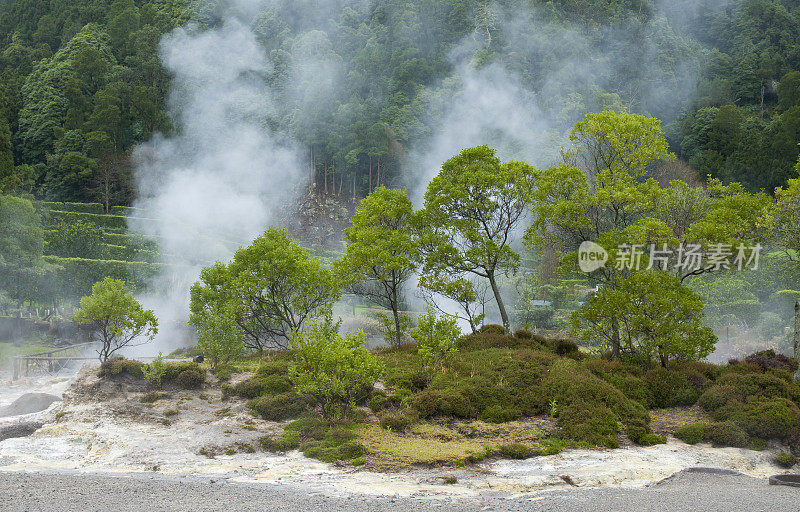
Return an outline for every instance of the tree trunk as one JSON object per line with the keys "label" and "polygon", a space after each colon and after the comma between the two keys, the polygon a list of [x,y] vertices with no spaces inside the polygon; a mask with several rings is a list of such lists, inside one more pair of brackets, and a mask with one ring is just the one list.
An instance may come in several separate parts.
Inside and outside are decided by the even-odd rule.
{"label": "tree trunk", "polygon": [[[793,342],[794,354],[795,359],[800,360],[800,301],[797,301],[795,305],[794,328],[794,338]],[[800,369],[798,369],[794,376],[796,382],[800,382]]]}
{"label": "tree trunk", "polygon": [[401,344],[402,339],[401,335],[402,335],[400,328],[400,319],[399,312],[397,304],[393,304],[392,306],[395,323],[396,332],[395,333],[395,344],[398,348]]}
{"label": "tree trunk", "polygon": [[369,160],[369,175],[368,190],[368,194],[371,193],[372,189],[372,158],[370,155]]}
{"label": "tree trunk", "polygon": [[611,342],[612,348],[612,359],[620,359],[621,354],[620,345],[619,322],[618,318],[615,316],[611,318],[612,324],[612,338]]}
{"label": "tree trunk", "polygon": [[511,334],[510,323],[506,309],[498,288],[495,277],[494,272],[490,272],[488,278],[496,301],[499,309],[502,321],[506,334]]}

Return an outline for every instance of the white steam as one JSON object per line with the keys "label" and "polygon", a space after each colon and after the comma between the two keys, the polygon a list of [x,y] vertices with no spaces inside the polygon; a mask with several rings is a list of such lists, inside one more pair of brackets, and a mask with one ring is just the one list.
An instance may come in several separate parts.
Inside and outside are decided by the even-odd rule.
{"label": "white steam", "polygon": [[153,286],[159,292],[142,298],[146,305],[155,309],[161,324],[158,349],[168,349],[183,344],[188,313],[188,287],[196,280],[201,267],[216,260],[227,259],[237,247],[250,241],[266,229],[279,207],[291,201],[302,174],[297,152],[290,139],[269,129],[270,115],[277,111],[265,79],[271,68],[251,30],[235,19],[227,19],[220,28],[203,31],[194,25],[178,29],[161,40],[160,53],[162,61],[173,77],[169,105],[174,118],[175,134],[167,137],[158,135],[148,144],[137,149],[135,156],[140,197],[135,206],[143,210],[139,215],[147,220],[132,221],[132,228],[158,241],[167,269]]}

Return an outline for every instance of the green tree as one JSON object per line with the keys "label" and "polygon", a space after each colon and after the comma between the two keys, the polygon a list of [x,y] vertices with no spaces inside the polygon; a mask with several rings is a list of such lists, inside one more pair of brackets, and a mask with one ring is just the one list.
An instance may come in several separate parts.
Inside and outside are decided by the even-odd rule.
{"label": "green tree", "polygon": [[145,310],[129,291],[123,281],[107,277],[93,285],[91,295],[82,297],[80,301],[80,308],[74,312],[76,323],[93,326],[93,337],[103,345],[98,351],[101,362],[107,360],[113,353],[125,347],[141,345],[152,340],[158,332],[158,322],[152,310]]}
{"label": "green tree", "polygon": [[457,318],[450,316],[437,317],[436,312],[432,306],[428,306],[427,313],[419,317],[417,327],[411,330],[410,334],[417,344],[418,352],[426,366],[432,368],[445,364],[457,351],[456,341],[462,335],[457,323]]}
{"label": "green tree", "polygon": [[411,201],[404,190],[379,187],[361,201],[352,218],[352,225],[344,230],[347,246],[345,255],[337,264],[338,271],[353,282],[368,282],[359,292],[378,304],[391,309],[395,327],[392,331],[394,345],[400,345],[402,338],[400,307],[403,286],[416,270],[419,253],[419,245],[413,226],[413,210]]}
{"label": "green tree", "polygon": [[510,333],[510,323],[498,282],[499,276],[514,274],[519,266],[519,256],[511,247],[513,231],[519,226],[527,207],[533,169],[523,162],[501,163],[493,150],[485,145],[464,150],[444,163],[440,172],[431,182],[426,190],[424,206],[419,218],[423,251],[425,255],[423,273],[435,276],[450,275],[454,280],[465,274],[472,274],[488,280],[506,331]]}
{"label": "green tree", "polygon": [[[654,358],[664,368],[670,360],[700,360],[709,355],[714,349],[716,338],[711,329],[701,324],[704,316],[704,302],[702,297],[681,283],[678,278],[659,271],[646,271],[623,278],[616,288],[602,288],[588,297],[585,305],[573,314],[574,334],[596,341],[602,348],[611,348],[616,336],[620,337],[622,358],[634,361],[648,368],[652,367]],[[612,319],[616,319],[619,326],[616,333]]]}
{"label": "green tree", "polygon": [[303,247],[288,237],[285,229],[270,227],[249,246],[239,249],[227,265],[218,262],[201,270],[200,280],[191,287],[190,313],[199,317],[218,311],[232,311],[243,335],[247,347],[259,351],[269,348],[289,348],[289,335],[295,331],[301,331],[306,320],[327,313],[340,295],[340,281],[332,271],[323,267],[319,259],[311,257]]}
{"label": "green tree", "polygon": [[370,390],[383,373],[385,367],[363,345],[365,337],[363,332],[339,334],[340,322],[333,323],[329,317],[324,320],[312,321],[304,332],[295,331],[291,336],[291,345],[295,352],[295,359],[290,369],[290,378],[300,393],[309,397],[321,408],[323,416],[327,418],[346,412],[355,405],[358,398]]}
{"label": "green tree", "polygon": [[[681,282],[691,277],[721,270],[719,265],[702,262],[698,265],[688,265],[679,248],[694,245],[706,248],[723,245],[732,251],[766,238],[771,226],[770,199],[763,194],[750,195],[738,184],[723,185],[719,180],[710,179],[706,188],[694,187],[677,180],[662,188],[652,179],[643,179],[647,169],[659,161],[671,159],[658,120],[630,114],[601,113],[587,115],[585,121],[577,124],[570,137],[575,144],[573,148],[564,150],[565,163],[539,173],[533,193],[532,224],[526,234],[526,241],[537,249],[548,247],[565,252],[564,265],[575,265],[578,247],[585,242],[596,242],[608,251],[609,263],[590,273],[588,278],[610,290],[618,290],[631,275],[651,267],[658,271],[671,274]],[[609,344],[614,357],[620,357],[623,351],[621,319],[612,306],[601,310],[607,314],[611,333]],[[620,260],[630,256],[637,247],[642,253],[638,265],[619,265]],[[666,251],[658,260],[649,258],[648,247]]]}
{"label": "green tree", "polygon": [[206,359],[210,362],[212,369],[216,369],[221,365],[226,364],[243,353],[245,348],[242,330],[237,326],[235,311],[204,310],[199,313],[191,315],[189,321],[198,331],[198,347]]}

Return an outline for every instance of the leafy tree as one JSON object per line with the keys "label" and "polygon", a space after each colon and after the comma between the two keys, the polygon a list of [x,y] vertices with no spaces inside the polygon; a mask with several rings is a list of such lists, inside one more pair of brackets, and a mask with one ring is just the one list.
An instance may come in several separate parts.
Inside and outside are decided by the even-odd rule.
{"label": "leafy tree", "polygon": [[472,274],[488,280],[506,330],[510,333],[510,323],[498,282],[500,276],[516,273],[519,263],[519,255],[511,248],[512,236],[524,216],[533,170],[529,165],[521,162],[501,163],[493,150],[485,145],[464,150],[444,163],[440,172],[431,182],[426,190],[424,208],[420,215],[420,228],[425,256],[423,274],[435,276],[449,276],[455,280],[465,274]]}
{"label": "leafy tree", "polygon": [[198,339],[198,347],[214,369],[229,362],[243,353],[245,348],[242,330],[237,326],[235,312],[229,311],[214,311],[204,310],[197,314],[192,314],[189,323],[197,328],[199,334]]}
{"label": "leafy tree", "polygon": [[418,352],[426,365],[431,368],[444,364],[457,351],[456,342],[462,333],[457,324],[457,318],[450,316],[437,317],[435,310],[430,305],[426,314],[419,316],[417,327],[411,330],[410,334],[417,344]]}
{"label": "leafy tree", "polygon": [[403,190],[378,187],[362,201],[352,217],[352,225],[344,230],[347,246],[345,255],[337,264],[338,271],[356,282],[367,282],[367,286],[358,290],[379,305],[388,307],[392,311],[394,327],[393,332],[395,345],[401,345],[403,331],[401,324],[400,306],[403,286],[416,270],[419,250],[417,237],[413,227],[413,208],[407,193]]}
{"label": "leafy tree", "polygon": [[[646,271],[623,278],[616,288],[602,288],[588,297],[586,304],[573,314],[575,333],[598,342],[601,347],[610,348],[619,335],[621,343],[621,358],[631,359],[648,368],[652,366],[654,358],[664,368],[670,360],[700,360],[709,355],[714,349],[716,338],[711,329],[701,324],[704,316],[704,302],[702,297],[681,283],[679,279],[659,271]],[[619,324],[619,332],[615,332],[613,318]]]}
{"label": "leafy tree", "polygon": [[[764,239],[771,227],[770,200],[764,194],[750,195],[738,184],[724,185],[718,180],[710,179],[706,188],[691,186],[679,180],[662,189],[653,179],[642,179],[649,166],[671,158],[657,120],[631,114],[606,113],[589,114],[584,122],[577,124],[570,136],[576,147],[563,151],[566,163],[539,173],[533,195],[533,222],[526,234],[527,243],[536,248],[548,247],[565,252],[564,264],[575,264],[578,246],[584,242],[596,242],[608,251],[610,263],[589,274],[590,279],[610,290],[619,290],[637,272],[652,268],[659,272],[670,273],[681,282],[690,277],[721,270],[722,266],[704,262],[698,265],[680,265],[681,249],[693,245],[706,247],[727,246],[731,251]],[[612,307],[596,309],[607,314],[611,332],[610,344],[613,357],[620,357],[623,351],[623,320]],[[638,265],[619,265],[620,258],[625,258],[625,250],[631,255],[636,246],[642,253]],[[663,255],[650,261],[649,247],[665,251]],[[585,170],[578,167],[574,163],[581,163]]]}
{"label": "leafy tree", "polygon": [[147,383],[156,386],[160,389],[162,386],[162,380],[167,371],[167,367],[161,352],[150,363],[142,366],[141,370],[144,378]]}
{"label": "leafy tree", "polygon": [[[789,180],[787,186],[777,188],[775,192],[777,201],[776,216],[776,228],[775,241],[786,253],[789,258],[795,261],[800,261],[800,178]],[[800,158],[795,170],[800,174]]]}
{"label": "leafy tree", "polygon": [[368,392],[382,375],[384,370],[383,364],[362,346],[365,338],[363,332],[339,334],[340,322],[334,323],[328,318],[311,322],[304,332],[295,331],[291,336],[291,345],[295,352],[295,360],[290,369],[290,377],[298,392],[311,398],[321,409],[324,417],[330,418],[339,413],[343,413],[355,405],[358,398]]}
{"label": "leafy tree", "polygon": [[93,337],[103,345],[98,352],[101,361],[105,361],[115,352],[125,347],[141,345],[152,340],[158,332],[158,322],[152,310],[145,310],[129,291],[123,281],[107,277],[93,285],[91,295],[82,297],[80,301],[80,308],[75,311],[74,318],[77,323],[94,327]]}
{"label": "leafy tree", "polygon": [[288,348],[289,337],[292,332],[301,330],[307,318],[327,313],[340,294],[340,281],[331,270],[323,268],[321,261],[311,257],[303,247],[288,237],[285,229],[270,227],[249,246],[237,250],[229,264],[216,263],[201,270],[200,280],[191,287],[190,312],[200,321],[206,315],[219,311],[232,312],[248,348],[261,351],[267,348]]}

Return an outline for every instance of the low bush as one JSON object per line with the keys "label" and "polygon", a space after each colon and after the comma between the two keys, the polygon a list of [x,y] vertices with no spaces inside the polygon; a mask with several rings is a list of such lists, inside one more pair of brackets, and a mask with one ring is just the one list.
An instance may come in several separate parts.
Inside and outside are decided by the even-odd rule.
{"label": "low bush", "polygon": [[487,324],[480,327],[479,332],[482,334],[486,334],[505,335],[505,329],[502,325],[494,324]]}
{"label": "low bush", "polygon": [[367,404],[370,409],[375,413],[379,412],[387,407],[388,397],[385,391],[377,389],[374,389],[371,394]]}
{"label": "low bush", "polygon": [[530,449],[526,445],[519,443],[512,443],[510,444],[502,444],[498,446],[498,450],[504,457],[512,459],[524,459],[530,456]]}
{"label": "low bush", "polygon": [[110,377],[126,375],[143,379],[144,377],[142,370],[144,363],[136,360],[125,359],[121,357],[114,357],[108,359],[101,364],[98,374],[101,377]]}
{"label": "low bush", "polygon": [[763,371],[770,369],[782,370],[793,374],[798,368],[798,362],[796,359],[777,353],[773,349],[757,352],[746,357],[745,362],[756,365]]}
{"label": "low bush", "polygon": [[289,392],[276,395],[266,395],[260,396],[248,402],[248,406],[266,420],[275,421],[282,421],[287,419],[296,418],[306,410],[308,405],[306,400],[295,392]]}
{"label": "low bush", "polygon": [[692,423],[694,424],[681,425],[675,432],[675,437],[690,445],[694,445],[704,440],[706,436],[706,425],[702,423]]}
{"label": "low bush", "polygon": [[678,370],[660,367],[649,370],[645,375],[648,393],[648,403],[650,408],[666,408],[678,406],[689,406],[695,404],[709,383],[709,379],[701,373],[688,370]]}
{"label": "low bush", "polygon": [[782,452],[777,456],[775,458],[775,463],[780,466],[787,469],[792,467],[797,464],[798,460],[794,455],[788,452]]}
{"label": "low bush", "polygon": [[800,408],[794,403],[784,398],[775,398],[771,399],[764,399],[753,402],[748,402],[743,408],[732,415],[734,420],[750,435],[766,439],[787,439],[800,430]]}
{"label": "low bush", "polygon": [[548,339],[548,344],[557,355],[574,359],[580,359],[582,355],[577,344],[573,340],[565,339]]}
{"label": "low bush", "polygon": [[401,412],[395,411],[393,412],[387,412],[380,415],[380,426],[385,429],[397,432],[401,432],[405,431],[417,421],[416,413],[409,411]]}
{"label": "low bush", "polygon": [[260,396],[263,392],[263,383],[261,379],[255,378],[249,378],[251,379],[246,379],[234,385],[233,390],[234,394],[243,398],[252,399]]}
{"label": "low bush", "polygon": [[534,335],[534,333],[529,330],[525,329],[520,329],[514,332],[514,337],[520,339],[532,339]]}
{"label": "low bush", "polygon": [[706,439],[716,445],[720,446],[743,447],[747,447],[749,443],[747,433],[735,423],[731,421],[725,422],[713,422],[706,425]]}
{"label": "low bush", "polygon": [[233,374],[239,370],[235,367],[230,365],[219,365],[214,371],[214,375],[219,381],[226,382],[230,380]]}
{"label": "low bush", "polygon": [[169,397],[169,395],[165,393],[158,391],[151,391],[146,393],[138,400],[142,403],[153,403],[161,399]]}
{"label": "low bush", "polygon": [[513,421],[519,419],[522,415],[521,410],[511,407],[507,408],[497,404],[488,407],[480,414],[479,418],[490,423],[503,423]]}
{"label": "low bush", "polygon": [[179,373],[175,380],[175,383],[179,388],[188,390],[191,389],[198,389],[202,387],[205,381],[205,372],[198,369],[187,369]]}
{"label": "low bush", "polygon": [[619,446],[616,435],[619,430],[619,422],[613,411],[601,403],[576,401],[564,408],[559,415],[558,424],[564,436],[572,440],[584,442],[591,445],[615,448]]}

